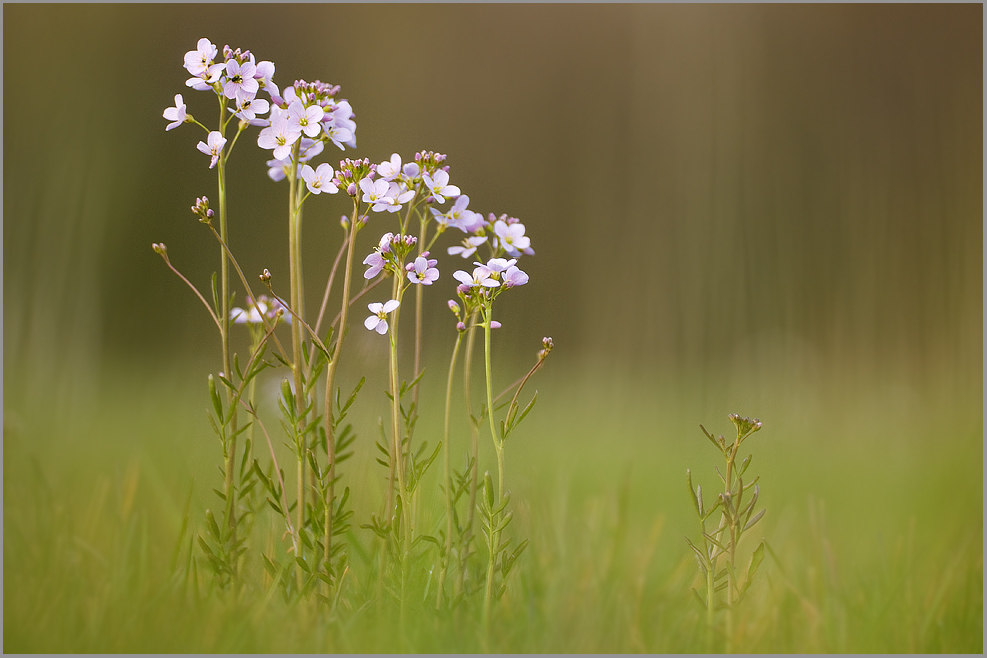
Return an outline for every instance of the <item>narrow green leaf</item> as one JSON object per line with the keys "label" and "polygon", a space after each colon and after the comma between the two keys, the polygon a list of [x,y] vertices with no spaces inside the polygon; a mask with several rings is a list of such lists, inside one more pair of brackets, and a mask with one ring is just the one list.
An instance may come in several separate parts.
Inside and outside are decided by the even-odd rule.
{"label": "narrow green leaf", "polygon": [[762,541],[755,550],[752,555],[750,563],[747,572],[746,581],[747,579],[748,586],[764,558],[765,546],[764,542]]}
{"label": "narrow green leaf", "polygon": [[212,560],[216,560],[216,557],[206,541],[200,536],[197,536],[198,542],[200,547],[207,556],[209,558]]}
{"label": "narrow green leaf", "polygon": [[513,518],[513,512],[508,512],[503,518],[497,526],[495,532],[502,532],[509,524]]}
{"label": "narrow green leaf", "polygon": [[252,452],[251,447],[251,442],[249,438],[245,442],[244,447],[244,451],[240,467],[239,476],[242,481],[247,468],[247,465],[249,461],[249,458]]}
{"label": "narrow green leaf", "polygon": [[706,430],[701,423],[699,426],[701,430],[708,440],[715,446],[719,449],[721,449],[720,445],[717,442],[713,435]]}
{"label": "narrow green leaf", "polygon": [[742,476],[748,468],[750,464],[752,459],[752,455],[748,455],[748,457],[744,459],[741,465],[738,470],[738,475]]}
{"label": "narrow green leaf", "polygon": [[706,511],[705,515],[702,518],[703,521],[707,520],[711,516],[712,516],[715,511],[719,508],[721,502],[718,497],[714,504],[710,509]]}
{"label": "narrow green leaf", "polygon": [[221,542],[221,534],[217,523],[211,511],[207,509],[205,513],[207,521],[207,528],[217,542]]}
{"label": "narrow green leaf", "polygon": [[493,511],[494,514],[498,514],[504,510],[509,503],[511,494],[509,490],[508,490]]}
{"label": "narrow green leaf", "polygon": [[704,575],[708,573],[709,567],[708,562],[708,558],[687,536],[685,539],[696,555]]}
{"label": "narrow green leaf", "polygon": [[219,295],[217,283],[218,279],[218,274],[213,271],[211,279],[211,286],[213,302],[216,316],[222,319],[223,317],[223,313],[219,303]]}
{"label": "narrow green leaf", "polygon": [[537,389],[529,403],[520,414],[516,421],[512,425],[512,429],[520,424],[524,419],[530,412],[534,406],[537,400],[538,392]]}
{"label": "narrow green leaf", "polygon": [[754,526],[762,517],[766,511],[766,509],[763,509],[758,513],[749,521],[744,525],[743,531],[745,532]]}
{"label": "narrow green leaf", "polygon": [[406,385],[402,385],[405,391],[409,390],[418,385],[424,375],[425,369],[423,368],[418,374],[410,383]]}
{"label": "narrow green leaf", "polygon": [[353,390],[344,405],[340,408],[338,404],[339,400],[337,394],[337,406],[341,414],[344,414],[352,405],[354,403],[359,392],[365,383],[366,380],[364,376]]}
{"label": "narrow green leaf", "polygon": [[709,541],[717,547],[725,552],[728,550],[721,543],[708,533],[703,533],[703,536]]}
{"label": "narrow green leaf", "polygon": [[489,471],[485,471],[484,475],[483,486],[484,501],[486,502],[486,510],[493,510],[494,506],[494,490],[491,476]]}
{"label": "narrow green leaf", "polygon": [[210,395],[216,416],[219,420],[224,418],[222,402],[217,390],[215,380],[212,374],[209,374],[208,379],[208,386]]}

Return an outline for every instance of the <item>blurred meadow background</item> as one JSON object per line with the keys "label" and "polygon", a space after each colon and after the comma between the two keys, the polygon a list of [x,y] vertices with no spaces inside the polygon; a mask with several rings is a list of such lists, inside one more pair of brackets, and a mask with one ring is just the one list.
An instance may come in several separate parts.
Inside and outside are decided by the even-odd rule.
{"label": "blurred meadow background", "polygon": [[[424,615],[418,635],[402,645],[366,614],[328,625],[312,610],[303,621],[286,605],[207,599],[189,603],[170,588],[173,553],[187,507],[196,533],[218,483],[219,448],[207,420],[206,375],[221,368],[209,317],[149,246],[164,241],[174,264],[204,289],[219,260],[215,241],[188,210],[196,196],[216,194],[194,125],[165,133],[161,112],[182,92],[191,114],[213,116],[213,99],[184,87],[183,55],[203,36],[274,61],[281,88],[298,78],[338,83],[356,113],[358,148],[344,155],[379,161],[425,149],[447,153],[453,179],[478,210],[521,218],[537,254],[524,263],[532,281],[500,304],[504,326],[495,336],[496,378],[503,387],[533,363],[542,336],[553,336],[557,348],[531,385],[540,400],[508,450],[509,478],[521,531],[532,539],[508,593],[497,652],[703,651],[701,613],[691,593],[699,572],[683,536],[695,534],[684,471],[712,487],[714,454],[697,427],[729,435],[728,413],[760,417],[765,428],[749,441],[767,515],[756,530],[774,549],[740,627],[737,649],[746,652],[983,652],[982,6],[358,5],[4,5],[3,440],[4,444],[4,651],[474,651],[477,639]],[[270,182],[252,131],[230,162],[231,245],[247,272],[287,273],[286,186]],[[442,376],[455,333],[445,302],[452,295],[450,239],[439,243],[441,278],[426,297],[426,370],[419,437],[441,430]],[[386,348],[353,323],[350,357],[341,364],[340,386],[369,377],[353,415],[371,428],[386,411]],[[309,306],[316,305],[341,237],[338,222],[349,202],[331,197],[307,203],[304,248]],[[368,430],[345,477],[372,490],[380,478]],[[382,229],[363,233],[356,253],[369,253]],[[376,501],[356,504],[358,528]]]}

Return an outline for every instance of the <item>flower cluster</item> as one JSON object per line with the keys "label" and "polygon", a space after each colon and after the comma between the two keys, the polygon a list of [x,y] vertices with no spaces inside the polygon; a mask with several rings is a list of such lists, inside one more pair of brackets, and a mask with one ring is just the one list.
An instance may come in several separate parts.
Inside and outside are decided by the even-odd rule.
{"label": "flower cluster", "polygon": [[345,189],[347,194],[352,197],[357,197],[359,193],[359,185],[363,178],[369,177],[372,181],[376,171],[376,165],[371,164],[369,159],[353,160],[347,158],[339,162],[339,167],[333,182],[339,189]]}
{"label": "flower cluster", "polygon": [[[256,62],[254,55],[248,50],[232,49],[228,45],[223,48],[222,61],[218,61],[220,50],[207,38],[202,38],[197,43],[196,49],[185,53],[184,66],[191,76],[186,82],[186,86],[199,91],[214,90],[224,108],[228,102],[234,106],[228,108],[231,114],[241,121],[241,129],[247,125],[267,125],[268,121],[260,117],[269,112],[272,103],[256,96],[261,89],[274,97],[280,92],[272,79],[275,69],[274,63],[267,61]],[[210,168],[215,167],[228,140],[224,136],[225,122],[217,130],[209,131],[206,140],[198,143],[197,148],[210,157]],[[188,122],[199,124],[188,111],[182,94],[176,94],[174,106],[165,109],[162,116],[169,121],[166,132]]]}
{"label": "flower cluster", "polygon": [[491,247],[495,255],[504,254],[516,258],[522,255],[535,255],[530,245],[530,238],[525,235],[525,226],[516,218],[503,214],[498,217],[491,212],[486,221],[480,213],[467,210],[468,199],[464,202],[460,201],[465,197],[460,197],[449,212],[442,216],[447,224],[458,228],[469,235],[459,244],[448,248],[448,254],[468,258],[492,235]]}
{"label": "flower cluster", "polygon": [[199,219],[203,223],[209,224],[214,216],[214,211],[209,208],[209,201],[207,197],[203,196],[195,199],[195,203],[191,208],[191,210]]}
{"label": "flower cluster", "polygon": [[273,180],[281,180],[292,163],[292,150],[298,148],[298,162],[307,162],[322,152],[326,143],[331,142],[343,151],[345,146],[356,147],[354,112],[348,101],[335,99],[340,87],[318,81],[310,82],[298,79],[293,85],[286,88],[283,95],[273,94],[269,120],[258,137],[258,146],[273,151],[273,160],[268,161],[269,175]]}
{"label": "flower cluster", "polygon": [[[396,274],[402,271],[405,258],[417,242],[417,238],[410,235],[395,234],[388,232],[383,235],[374,251],[364,259],[363,264],[370,266],[363,275],[367,279],[371,279],[377,276],[382,270],[392,274]],[[436,261],[427,261],[428,267],[434,268]],[[439,275],[435,272],[435,279]]]}
{"label": "flower cluster", "polygon": [[[472,273],[461,270],[456,271],[453,276],[458,282],[457,293],[464,303],[467,317],[485,305],[490,304],[503,290],[527,284],[529,278],[527,274],[516,266],[517,259],[492,258],[485,263],[474,262],[475,267]],[[461,331],[465,329],[465,325],[461,321],[456,324]],[[493,321],[491,327],[496,329],[501,324]],[[458,311],[458,307],[453,312]]]}
{"label": "flower cluster", "polygon": [[[279,91],[271,79],[276,68],[269,60],[258,63],[250,52],[224,46],[223,52],[224,62],[217,62],[218,48],[206,38],[198,40],[196,50],[186,52],[184,60],[184,66],[192,76],[186,82],[187,86],[200,91],[214,89],[239,106],[245,102],[254,100],[258,91],[262,88],[273,96]],[[255,112],[263,114],[268,111],[255,106]]]}

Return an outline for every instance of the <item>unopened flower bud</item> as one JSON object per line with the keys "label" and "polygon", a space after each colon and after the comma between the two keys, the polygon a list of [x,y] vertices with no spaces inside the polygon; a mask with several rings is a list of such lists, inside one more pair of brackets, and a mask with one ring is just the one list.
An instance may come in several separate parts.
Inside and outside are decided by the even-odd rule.
{"label": "unopened flower bud", "polygon": [[458,331],[462,331],[461,332],[466,330],[466,326],[464,322],[460,321],[458,321],[456,326]]}
{"label": "unopened flower bud", "polygon": [[414,270],[414,263],[407,263],[405,267],[406,271],[410,272]]}
{"label": "unopened flower bud", "polygon": [[456,287],[459,294],[466,295],[470,293],[471,286],[465,283],[463,283]]}
{"label": "unopened flower bud", "polygon": [[272,278],[272,276],[268,269],[265,268],[259,278],[263,282],[268,283]]}
{"label": "unopened flower bud", "polygon": [[348,195],[352,197],[357,196],[358,189],[355,183],[350,183],[346,189]]}
{"label": "unopened flower bud", "polygon": [[459,305],[453,300],[448,300],[448,305],[450,309],[451,310],[455,313],[459,313],[460,309]]}
{"label": "unopened flower bud", "polygon": [[210,219],[214,217],[214,211],[211,209],[210,209],[205,212],[206,217]]}
{"label": "unopened flower bud", "polygon": [[349,221],[347,217],[348,216],[343,215],[340,220],[340,225],[346,230],[349,226]]}
{"label": "unopened flower bud", "polygon": [[157,254],[163,255],[167,253],[167,249],[164,243],[152,243],[152,248]]}
{"label": "unopened flower bud", "polygon": [[501,323],[497,321],[491,320],[490,325],[491,329],[497,329],[502,327]]}

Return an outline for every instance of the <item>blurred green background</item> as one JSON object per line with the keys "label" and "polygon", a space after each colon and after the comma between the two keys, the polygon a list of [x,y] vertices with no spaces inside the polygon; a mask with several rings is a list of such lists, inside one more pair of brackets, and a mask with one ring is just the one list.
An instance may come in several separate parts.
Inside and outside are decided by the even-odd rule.
{"label": "blurred green background", "polygon": [[[541,402],[514,454],[520,489],[609,493],[625,475],[644,517],[688,504],[680,480],[685,468],[711,469],[697,423],[726,434],[728,412],[761,417],[766,423],[758,453],[782,509],[803,513],[810,499],[834,501],[848,557],[863,550],[853,534],[918,521],[918,532],[978,543],[982,553],[982,6],[354,5],[4,5],[4,413],[5,513],[29,494],[7,481],[33,459],[48,482],[77,482],[88,497],[95,476],[120,477],[132,461],[158,464],[142,494],[176,526],[190,477],[206,492],[217,451],[202,413],[205,375],[219,368],[218,343],[205,313],[149,246],[166,242],[173,263],[204,289],[219,260],[214,240],[187,210],[197,195],[215,196],[215,176],[194,144],[203,136],[193,125],[166,133],[161,112],[182,92],[192,114],[213,123],[214,98],[184,87],[183,55],[203,36],[274,61],[282,88],[298,77],[338,83],[356,111],[358,149],[344,155],[376,161],[425,149],[448,153],[452,181],[471,197],[471,209],[521,217],[538,255],[525,261],[532,282],[502,301],[502,328],[495,342],[503,385],[534,359],[542,335],[553,335],[557,348],[538,381]],[[240,142],[230,166],[231,244],[248,274],[267,268],[287,281],[286,186],[270,182],[253,131]],[[347,200],[315,198],[306,203],[304,249],[309,309],[316,306],[340,238],[339,215],[350,211]],[[456,263],[444,257],[441,278],[428,296],[426,362],[441,372],[453,339],[447,300]],[[366,417],[383,413],[384,355],[362,329],[350,345],[349,379],[370,370]],[[357,251],[365,254],[391,224],[376,214]],[[94,464],[88,476],[70,475],[81,454]],[[667,550],[683,552],[677,525]],[[319,160],[334,164],[344,153],[327,150]],[[888,503],[878,510],[860,504],[862,497]]]}

